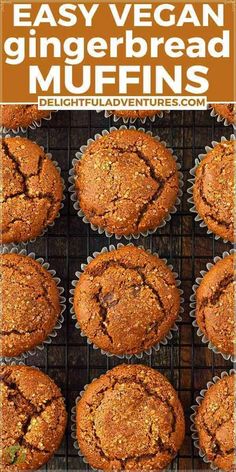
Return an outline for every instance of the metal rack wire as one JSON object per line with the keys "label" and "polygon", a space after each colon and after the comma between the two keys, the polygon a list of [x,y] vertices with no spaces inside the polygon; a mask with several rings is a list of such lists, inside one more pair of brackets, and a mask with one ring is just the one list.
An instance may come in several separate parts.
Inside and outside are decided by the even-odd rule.
{"label": "metal rack wire", "polygon": [[[186,438],[183,446],[172,466],[172,470],[202,470],[207,467],[200,458],[192,443],[190,433],[190,407],[194,402],[196,395],[214,375],[231,368],[231,363],[224,360],[221,355],[215,355],[196,335],[189,313],[189,300],[195,279],[208,262],[216,255],[220,255],[232,247],[219,240],[217,241],[195,222],[187,201],[188,195],[186,191],[188,185],[189,171],[193,166],[195,157],[213,140],[219,140],[222,135],[229,137],[232,131],[232,127],[226,127],[211,117],[209,111],[170,112],[153,123],[149,121],[144,125],[137,121],[136,126],[143,126],[157,134],[173,148],[181,163],[184,176],[184,192],[181,203],[176,214],[172,216],[171,221],[153,235],[146,238],[141,237],[135,244],[141,244],[167,258],[179,274],[184,292],[185,301],[183,319],[172,340],[151,356],[144,355],[142,360],[135,359],[129,362],[142,362],[159,370],[167,376],[177,390],[184,406],[186,415]],[[117,241],[92,231],[77,215],[67,194],[64,207],[60,217],[44,236],[29,244],[27,249],[48,260],[59,276],[65,289],[67,300],[67,308],[64,325],[51,345],[38,354],[27,359],[27,364],[35,365],[46,371],[62,389],[66,399],[69,416],[76,397],[86,384],[109,369],[123,361],[113,357],[108,358],[87,344],[76,328],[69,312],[69,291],[75,272],[91,253]],[[68,174],[75,152],[91,137],[114,124],[112,119],[106,119],[103,113],[75,111],[61,111],[54,114],[51,121],[43,122],[42,127],[28,131],[28,137],[44,147],[47,152],[51,152],[60,165],[65,182],[68,189]],[[86,470],[90,469],[77,454],[70,436],[70,420],[67,434],[60,449],[44,470]]]}

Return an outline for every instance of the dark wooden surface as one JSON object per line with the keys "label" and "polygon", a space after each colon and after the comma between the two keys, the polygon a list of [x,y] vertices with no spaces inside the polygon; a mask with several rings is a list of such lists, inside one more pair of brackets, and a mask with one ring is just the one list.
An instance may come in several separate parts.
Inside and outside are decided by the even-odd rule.
{"label": "dark wooden surface", "polygon": [[[145,127],[157,134],[173,148],[181,163],[184,176],[184,193],[178,211],[167,225],[151,237],[141,238],[134,244],[142,244],[168,259],[180,276],[185,299],[183,321],[179,326],[179,330],[167,346],[162,346],[160,351],[150,356],[145,355],[141,361],[135,359],[130,362],[142,362],[158,369],[167,376],[178,391],[184,406],[186,417],[186,438],[179,455],[172,465],[172,470],[208,470],[193,445],[190,433],[190,407],[194,402],[197,394],[213,376],[231,368],[231,364],[223,359],[221,355],[214,355],[196,334],[189,316],[189,301],[194,281],[208,261],[212,261],[215,255],[222,255],[223,251],[232,248],[220,240],[216,241],[213,236],[207,235],[206,229],[200,227],[189,210],[188,196],[187,192],[189,172],[198,154],[204,151],[204,145],[210,145],[213,139],[220,140],[222,135],[229,137],[233,128],[218,124],[208,111],[173,112],[152,124],[148,121]],[[80,264],[86,261],[87,256],[114,241],[93,231],[78,218],[67,195],[64,208],[60,217],[44,236],[28,246],[28,251],[34,251],[36,255],[44,257],[57,272],[66,291],[67,305],[64,325],[53,342],[42,352],[28,359],[27,364],[35,365],[46,371],[61,387],[66,398],[69,417],[71,408],[84,385],[121,361],[115,358],[108,358],[87,346],[85,338],[81,338],[69,312],[68,292],[76,270],[80,270]],[[54,114],[51,121],[43,123],[42,127],[28,133],[29,138],[35,140],[54,156],[60,166],[68,189],[68,174],[74,154],[90,137],[113,124],[112,120],[105,119],[103,113],[89,112],[60,112]],[[83,470],[87,467],[78,456],[70,436],[70,420],[67,435],[59,451],[47,466],[47,470]],[[135,125],[142,126],[141,122]]]}

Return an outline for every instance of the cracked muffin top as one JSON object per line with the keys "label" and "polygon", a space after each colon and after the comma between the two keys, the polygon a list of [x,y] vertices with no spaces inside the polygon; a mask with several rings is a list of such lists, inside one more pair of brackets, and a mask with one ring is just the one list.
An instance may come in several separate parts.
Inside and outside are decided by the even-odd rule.
{"label": "cracked muffin top", "polygon": [[235,331],[234,308],[234,290],[235,286],[234,275],[234,256],[230,255],[218,261],[203,278],[199,287],[196,292],[196,319],[199,326],[202,331],[207,337],[221,352],[232,355],[234,354],[234,335]]}
{"label": "cracked muffin top", "polygon": [[37,105],[2,105],[0,109],[0,124],[6,128],[15,130],[20,127],[26,128],[35,121],[39,121],[42,117],[43,118],[49,117],[51,111],[47,110],[39,110]]}
{"label": "cracked muffin top", "polygon": [[60,303],[60,295],[55,281],[52,276],[41,264],[30,257],[17,254],[5,254],[0,256],[1,277],[0,286],[0,298],[2,301],[2,310],[0,323],[1,327],[1,355],[5,357],[17,356],[26,351],[42,343],[52,331],[55,325],[61,310]]}
{"label": "cracked muffin top", "polygon": [[229,140],[217,144],[203,159],[198,166],[196,170],[195,181],[193,191],[194,202],[197,211],[206,224],[209,230],[218,235],[224,239],[234,242],[234,198],[233,194],[234,188],[234,169],[235,141]]}
{"label": "cracked muffin top", "polygon": [[77,319],[84,334],[98,347],[108,352],[119,355],[140,353],[153,346],[163,339],[175,322],[180,310],[180,296],[173,273],[164,262],[157,257],[148,253],[142,249],[130,246],[126,246],[113,251],[100,255],[90,262],[76,285],[74,297],[74,308]]}
{"label": "cracked muffin top", "polygon": [[112,113],[117,116],[127,118],[131,118],[135,119],[138,118],[142,119],[147,117],[151,117],[155,116],[158,112],[158,110],[112,110]]}
{"label": "cracked muffin top", "polygon": [[0,207],[2,218],[1,238],[3,244],[23,242],[32,239],[41,234],[44,229],[54,221],[60,209],[63,191],[62,180],[59,172],[53,163],[38,145],[25,138],[17,137],[9,137],[1,140],[1,167],[3,185],[1,191],[1,203]]}
{"label": "cracked muffin top", "polygon": [[141,131],[124,129],[113,131],[90,144],[80,160],[75,166],[75,187],[81,208],[88,220],[93,224],[117,235],[129,235],[152,230],[159,226],[175,204],[178,191],[178,173],[176,163],[170,151],[162,144],[149,135]]}
{"label": "cracked muffin top", "polygon": [[235,377],[232,373],[230,376],[226,376],[221,379],[215,384],[214,384],[208,389],[202,402],[198,408],[195,420],[195,424],[199,437],[199,443],[201,448],[211,462],[221,470],[228,471],[233,471],[234,470],[234,403],[234,385]]}
{"label": "cracked muffin top", "polygon": [[225,104],[213,104],[211,105],[217,114],[218,114],[222,117],[228,120],[229,123],[234,124],[235,124],[236,110],[235,105],[233,104],[227,103]]}
{"label": "cracked muffin top", "polygon": [[36,470],[46,463],[59,447],[64,434],[67,420],[67,416],[64,401],[60,390],[50,377],[37,369],[26,366],[0,366],[0,373],[1,397],[1,418],[2,422],[1,439],[1,463],[0,470],[3,472],[17,472],[23,470]]}
{"label": "cracked muffin top", "polygon": [[77,438],[81,450],[91,466],[100,470],[136,470],[154,471],[163,469],[172,461],[180,447],[184,438],[185,426],[182,406],[174,389],[167,379],[158,372],[151,368],[143,365],[121,365],[114,368],[90,384],[77,404]]}

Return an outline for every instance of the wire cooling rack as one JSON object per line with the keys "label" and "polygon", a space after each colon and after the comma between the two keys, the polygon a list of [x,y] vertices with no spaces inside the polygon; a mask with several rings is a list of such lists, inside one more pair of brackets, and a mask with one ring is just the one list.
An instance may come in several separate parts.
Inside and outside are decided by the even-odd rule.
{"label": "wire cooling rack", "polygon": [[[143,363],[149,365],[166,375],[178,392],[185,410],[186,420],[186,438],[179,454],[173,463],[171,470],[188,471],[206,470],[208,466],[200,459],[191,439],[190,430],[190,408],[199,392],[213,376],[231,368],[231,363],[210,351],[197,335],[190,316],[189,300],[195,279],[208,262],[212,261],[215,255],[221,255],[232,246],[207,234],[206,229],[200,227],[199,223],[194,221],[194,215],[190,211],[187,192],[189,173],[198,154],[204,151],[205,145],[210,145],[212,140],[220,140],[221,136],[229,137],[232,132],[232,127],[226,127],[211,117],[209,111],[186,111],[167,114],[153,123],[149,121],[144,125],[137,121],[135,125],[154,132],[171,147],[181,163],[184,176],[183,196],[177,212],[166,225],[151,236],[142,237],[133,243],[143,245],[167,259],[178,273],[181,280],[185,299],[183,319],[172,340],[151,356],[146,355],[140,360],[136,359],[128,362]],[[75,153],[89,138],[113,125],[120,126],[123,122],[113,123],[112,119],[106,119],[103,113],[75,111],[61,111],[53,114],[52,120],[43,122],[41,127],[27,133],[28,137],[44,147],[47,152],[51,152],[60,165],[66,186],[66,194],[65,206],[55,224],[44,236],[29,244],[27,248],[48,261],[62,281],[67,299],[67,309],[65,313],[65,321],[56,338],[42,351],[27,359],[26,364],[37,366],[48,373],[61,388],[66,399],[68,416],[78,394],[88,382],[123,361],[113,357],[108,358],[87,344],[86,339],[81,337],[69,312],[69,291],[75,273],[94,251],[98,251],[112,243],[116,244],[116,240],[94,232],[76,214],[67,192],[69,171]],[[77,454],[71,438],[71,426],[69,420],[67,433],[59,450],[43,470],[74,471],[90,470]]]}

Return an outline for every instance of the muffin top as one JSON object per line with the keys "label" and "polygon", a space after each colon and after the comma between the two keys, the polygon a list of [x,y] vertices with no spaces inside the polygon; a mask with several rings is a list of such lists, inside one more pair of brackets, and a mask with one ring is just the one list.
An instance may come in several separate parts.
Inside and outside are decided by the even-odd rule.
{"label": "muffin top", "polygon": [[233,199],[234,179],[234,153],[235,141],[231,140],[219,143],[212,149],[200,163],[196,170],[195,181],[193,192],[194,200],[196,209],[200,216],[205,222],[209,230],[223,238],[232,242],[234,241],[234,217],[233,213],[234,205]]}
{"label": "muffin top", "polygon": [[2,105],[0,112],[0,124],[5,127],[11,129],[15,130],[19,127],[26,128],[35,121],[48,117],[51,113],[50,110],[39,110],[37,105]]}
{"label": "muffin top", "polygon": [[16,356],[42,343],[53,329],[60,313],[60,298],[58,288],[51,274],[38,262],[27,256],[16,254],[5,254],[0,256],[1,277],[0,288],[0,297],[2,301],[2,314],[0,322],[1,328],[1,354],[6,357]]}
{"label": "muffin top", "polygon": [[235,331],[234,310],[234,289],[235,285],[234,278],[234,256],[230,255],[225,258],[217,262],[205,275],[196,293],[196,316],[197,322],[201,330],[207,337],[221,352],[232,355],[234,354],[234,335]]}
{"label": "muffin top", "polygon": [[112,110],[112,113],[117,116],[127,118],[140,118],[142,119],[146,117],[152,117],[158,113],[158,110]]}
{"label": "muffin top", "polygon": [[1,191],[2,233],[2,243],[23,242],[36,237],[50,224],[54,221],[59,211],[61,203],[63,189],[61,176],[54,164],[46,155],[42,149],[36,144],[25,138],[17,137],[9,137],[1,140],[1,149],[2,177],[3,185]]}
{"label": "muffin top", "polygon": [[175,456],[183,441],[185,428],[184,417],[182,407],[175,390],[166,378],[158,372],[149,367],[141,365],[121,365],[114,368],[90,384],[77,404],[77,437],[81,451],[93,468],[104,470],[161,470],[167,466]]}
{"label": "muffin top", "polygon": [[66,427],[67,417],[64,401],[60,390],[48,376],[37,369],[26,366],[1,366],[0,368],[2,431],[1,432],[1,460],[2,466],[1,470],[5,472],[17,472],[23,470],[34,470],[38,469],[47,462],[60,445]]}
{"label": "muffin top", "polygon": [[75,186],[81,208],[89,221],[93,224],[117,235],[129,235],[153,229],[160,225],[175,203],[178,191],[178,175],[176,163],[171,153],[165,146],[149,135],[137,130],[120,129],[113,131],[90,144],[80,160],[75,166]]}
{"label": "muffin top", "polygon": [[207,457],[218,468],[225,471],[233,471],[234,457],[234,385],[235,377],[232,373],[232,375],[224,377],[214,384],[208,389],[202,402],[198,408],[196,417],[195,418],[195,425],[197,429],[199,437],[199,443],[201,448],[207,456]]}
{"label": "muffin top", "polygon": [[142,352],[160,341],[169,331],[178,316],[180,305],[180,296],[173,273],[162,260],[137,247],[128,246],[100,255],[90,262],[81,276],[76,286],[74,297],[74,309],[79,323],[82,330],[93,343],[104,350],[114,354],[129,354]]}
{"label": "muffin top", "polygon": [[216,112],[218,114],[222,117],[228,120],[229,123],[234,124],[235,124],[236,109],[234,104],[228,103],[224,104],[213,104],[211,105]]}

